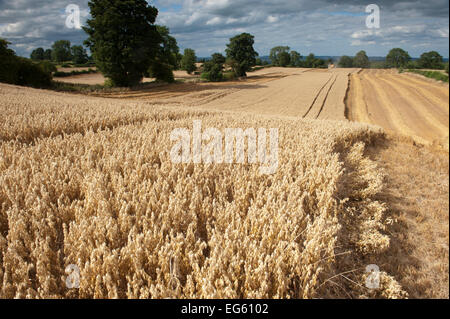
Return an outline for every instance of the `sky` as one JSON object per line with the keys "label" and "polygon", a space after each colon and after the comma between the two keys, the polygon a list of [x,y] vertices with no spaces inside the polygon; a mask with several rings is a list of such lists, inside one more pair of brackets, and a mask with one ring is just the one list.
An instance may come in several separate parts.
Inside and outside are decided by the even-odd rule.
{"label": "sky", "polygon": [[[262,56],[268,55],[272,47],[280,45],[288,46],[304,55],[311,53],[321,56],[355,55],[359,50],[365,50],[369,56],[385,56],[393,47],[402,47],[413,57],[418,57],[424,52],[435,50],[445,57],[449,58],[449,0],[402,0],[398,1],[384,0],[370,0],[366,1],[350,0],[335,1],[327,0],[155,0],[147,0],[149,4],[155,6],[159,11],[156,24],[169,26],[172,35],[176,38],[181,49],[194,48],[198,57],[205,57],[217,52],[224,53],[230,38],[242,32],[248,32],[255,36],[255,49]],[[66,28],[66,7],[71,3],[79,6],[82,26],[89,17],[88,0],[0,0],[0,38],[6,38],[18,55],[27,56],[37,47],[49,48],[54,41],[62,39],[70,40],[74,44],[82,44],[86,37],[84,30]],[[380,28],[367,28],[366,20],[370,13],[365,13],[368,4],[376,4],[380,9]]]}

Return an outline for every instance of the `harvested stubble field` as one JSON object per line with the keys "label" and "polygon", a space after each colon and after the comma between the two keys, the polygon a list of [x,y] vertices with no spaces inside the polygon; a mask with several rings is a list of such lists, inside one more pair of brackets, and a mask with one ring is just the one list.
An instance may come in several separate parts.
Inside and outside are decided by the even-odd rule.
{"label": "harvested stubble field", "polygon": [[[448,218],[448,159],[443,155],[421,147],[420,165],[435,169],[433,179],[422,179],[420,187],[434,191],[425,202],[446,229],[436,228],[435,220],[423,215],[427,210],[418,209],[414,198],[407,202],[396,198],[405,188],[402,179],[391,182],[401,168],[387,165],[398,150],[392,148],[392,139],[379,127],[345,121],[345,98],[350,75],[359,70],[270,69],[254,72],[248,80],[225,83],[178,84],[144,90],[91,96],[73,95],[0,84],[0,152],[0,297],[37,298],[290,298],[438,297],[448,296]],[[279,128],[279,167],[274,175],[260,175],[256,164],[172,164],[170,133],[175,128],[192,128],[193,120],[201,120],[203,127],[215,127],[222,131],[229,127]],[[365,286],[367,264],[378,264],[382,270],[380,290],[369,290]],[[67,289],[65,268],[73,263],[80,268],[80,289]],[[416,247],[424,237],[423,229],[411,229],[418,217],[435,233],[426,250]],[[413,157],[418,146],[396,139],[397,147],[405,147]],[[437,272],[431,280],[422,274],[425,269]],[[422,259],[431,248],[436,254]],[[416,237],[414,241],[407,236],[410,229]],[[407,190],[417,196],[413,185]],[[438,180],[443,183],[439,188],[433,185]],[[433,266],[435,262],[442,263],[440,269]]]}
{"label": "harvested stubble field", "polygon": [[382,126],[387,131],[412,137],[419,143],[440,145],[448,150],[449,144],[449,84],[439,84],[435,81],[429,81],[424,78],[412,76],[408,74],[400,74],[393,70],[366,70],[352,75],[352,84],[348,101],[349,107],[349,118],[353,120]]}

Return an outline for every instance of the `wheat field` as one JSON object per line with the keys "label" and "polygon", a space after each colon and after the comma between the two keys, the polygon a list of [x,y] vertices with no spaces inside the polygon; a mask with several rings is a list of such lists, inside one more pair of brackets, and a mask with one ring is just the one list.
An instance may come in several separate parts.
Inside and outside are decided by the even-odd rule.
{"label": "wheat field", "polygon": [[[0,298],[315,298],[378,297],[399,298],[407,295],[391,275],[382,272],[380,290],[372,291],[364,287],[366,260],[383,252],[391,243],[384,229],[392,221],[386,214],[386,205],[374,199],[382,186],[383,174],[364,153],[365,146],[385,135],[379,127],[340,121],[323,121],[189,110],[175,105],[169,108],[141,102],[72,95],[0,84],[0,125]],[[258,166],[250,164],[172,164],[169,155],[171,146],[170,133],[174,128],[190,128],[195,119],[220,130],[230,127],[277,127],[280,132],[280,163],[276,174],[267,176],[258,174]],[[65,268],[75,264],[80,271],[80,289],[67,289]],[[346,280],[336,275],[349,270]]]}

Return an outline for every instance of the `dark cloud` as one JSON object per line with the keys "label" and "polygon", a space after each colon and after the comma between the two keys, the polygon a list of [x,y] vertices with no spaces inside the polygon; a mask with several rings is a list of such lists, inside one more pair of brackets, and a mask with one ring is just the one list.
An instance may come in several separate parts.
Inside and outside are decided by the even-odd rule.
{"label": "dark cloud", "polygon": [[[437,50],[448,57],[449,11],[449,0],[407,1],[373,0],[381,8],[381,29],[367,30],[365,23],[366,18],[365,7],[370,2],[353,0],[334,1],[330,0],[279,0],[275,1],[257,0],[148,0],[149,3],[161,9],[157,22],[169,26],[182,48],[189,47],[196,49],[199,56],[205,56],[217,51],[223,53],[229,37],[241,32],[250,32],[256,36],[256,50],[263,55],[268,54],[270,48],[276,45],[288,45],[304,54],[311,52],[321,55],[330,55],[353,54],[360,49],[366,50],[369,55],[384,55],[393,46],[402,46],[416,57],[425,50]],[[55,40],[67,39],[80,45],[87,36],[82,30],[69,29],[65,27],[65,7],[70,3],[79,5],[83,13],[82,21],[88,17],[88,0],[56,0],[52,1],[36,0],[0,0],[0,36],[8,39],[19,54],[27,55],[36,47],[50,47]]]}

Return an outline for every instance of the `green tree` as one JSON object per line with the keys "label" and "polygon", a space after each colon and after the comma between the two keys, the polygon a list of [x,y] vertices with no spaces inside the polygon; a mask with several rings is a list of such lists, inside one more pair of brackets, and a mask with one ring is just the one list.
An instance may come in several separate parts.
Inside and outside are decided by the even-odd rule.
{"label": "green tree", "polygon": [[443,69],[444,67],[443,58],[438,52],[434,51],[430,51],[422,54],[417,62],[419,67],[421,68],[430,69]]}
{"label": "green tree", "polygon": [[176,39],[170,35],[170,29],[164,26],[157,26],[157,30],[160,35],[162,39],[162,43],[159,52],[159,56],[165,60],[167,64],[168,64],[174,69],[178,69],[179,65],[179,48]]}
{"label": "green tree", "polygon": [[338,66],[342,68],[352,68],[353,66],[353,58],[345,55],[341,57],[338,63]]}
{"label": "green tree", "polygon": [[227,57],[233,61],[232,66],[234,73],[238,76],[247,76],[246,72],[251,70],[251,66],[255,66],[256,62],[256,58],[259,54],[253,49],[254,41],[254,36],[245,32],[230,39],[230,43],[228,44],[226,49]]}
{"label": "green tree", "polygon": [[44,49],[42,48],[38,48],[34,50],[33,50],[30,56],[31,59],[35,61],[39,61],[44,60]]}
{"label": "green tree", "polygon": [[149,68],[152,60],[156,57],[162,39],[154,24],[158,13],[157,9],[149,4],[144,0],[90,0],[89,5],[91,17],[87,22],[87,27],[83,28],[89,37],[84,43],[90,48],[97,67],[110,81],[113,86],[122,86],[126,87],[133,86],[139,83]]}
{"label": "green tree", "polygon": [[18,81],[17,76],[17,58],[15,52],[7,47],[11,43],[1,38],[0,39],[0,82],[14,84]]}
{"label": "green tree", "polygon": [[181,65],[182,69],[188,72],[188,74],[192,74],[197,68],[196,69],[196,64],[197,58],[194,50],[189,48],[188,48],[184,50],[184,54],[182,59],[181,61]]}
{"label": "green tree", "polygon": [[45,49],[44,56],[44,60],[46,60],[51,61],[52,59],[52,51],[51,49],[47,49],[46,51]]}
{"label": "green tree", "polygon": [[386,62],[387,66],[397,68],[404,67],[411,59],[410,55],[407,52],[400,48],[393,48],[388,54],[386,58]]}
{"label": "green tree", "polygon": [[226,60],[224,56],[222,54],[218,53],[214,53],[212,56],[211,60],[204,63],[203,66],[203,71],[202,78],[215,82],[223,80],[223,72],[224,64]]}
{"label": "green tree", "polygon": [[70,41],[66,40],[57,40],[52,46],[52,60],[56,62],[62,62],[69,61],[72,59],[71,50],[71,45]]}
{"label": "green tree", "polygon": [[0,82],[18,85],[37,87],[38,88],[49,87],[51,84],[52,77],[51,73],[45,71],[44,68],[28,59],[17,56],[14,51],[8,48],[9,42],[0,38]]}
{"label": "green tree", "polygon": [[49,73],[57,72],[57,68],[56,67],[52,62],[44,60],[38,63],[39,66],[44,72]]}
{"label": "green tree", "polygon": [[148,76],[151,77],[156,78],[156,80],[162,81],[166,82],[171,83],[175,81],[173,73],[173,67],[158,57],[154,58],[156,59],[153,59],[150,65],[148,72]]}
{"label": "green tree", "polygon": [[353,67],[358,68],[369,68],[370,66],[370,62],[368,57],[365,51],[362,51],[358,52],[353,60]]}
{"label": "green tree", "polygon": [[294,67],[300,67],[302,62],[302,58],[301,54],[296,51],[291,51],[290,54],[290,64]]}
{"label": "green tree", "polygon": [[280,55],[283,53],[289,53],[290,49],[290,47],[288,46],[279,46],[272,48],[270,52],[270,57],[269,55],[272,64],[275,66],[280,66]]}
{"label": "green tree", "polygon": [[88,62],[88,56],[86,50],[80,45],[76,45],[71,47],[71,53],[73,58],[73,62],[76,64],[84,64]]}
{"label": "green tree", "polygon": [[282,67],[287,67],[291,62],[291,57],[289,53],[287,52],[281,52],[278,57],[278,65]]}
{"label": "green tree", "polygon": [[303,64],[305,66],[303,67],[312,68],[321,68],[326,67],[326,61],[322,59],[318,58],[317,59],[313,53],[310,53],[306,58]]}
{"label": "green tree", "polygon": [[226,59],[222,54],[218,53],[214,53],[212,56],[211,61],[213,64],[216,64],[223,67],[223,65],[226,61]]}
{"label": "green tree", "polygon": [[170,29],[164,26],[157,26],[157,30],[160,36],[161,36],[162,42],[158,49],[155,57],[151,61],[149,68],[149,76],[154,77],[158,80],[164,81],[169,83],[174,82],[173,70],[178,68],[178,64],[179,48],[176,39],[170,35]]}

